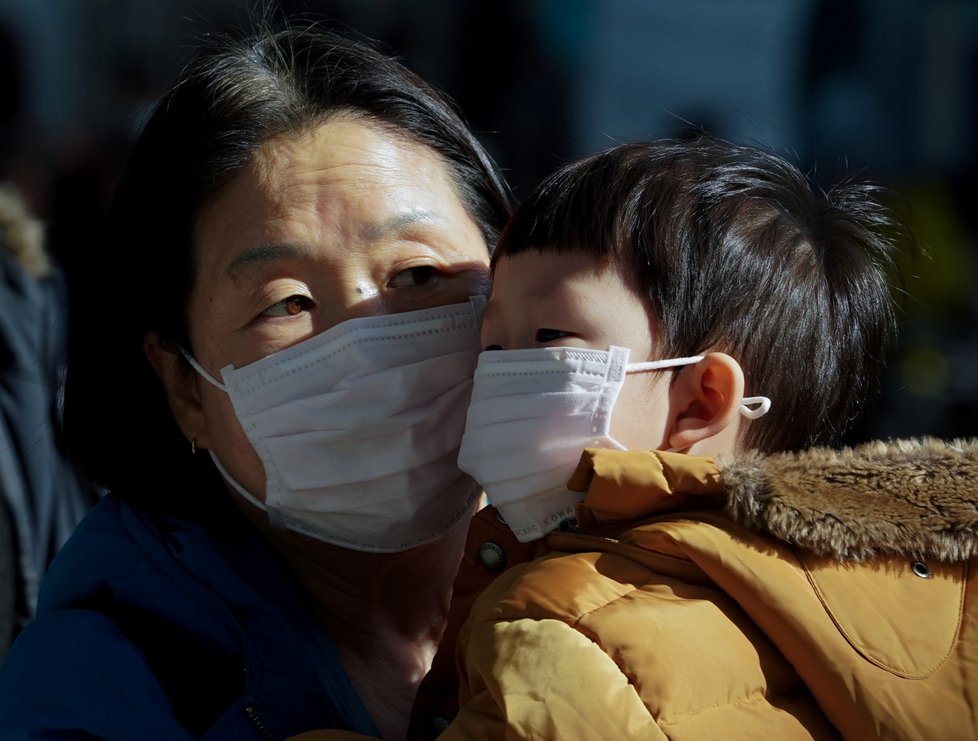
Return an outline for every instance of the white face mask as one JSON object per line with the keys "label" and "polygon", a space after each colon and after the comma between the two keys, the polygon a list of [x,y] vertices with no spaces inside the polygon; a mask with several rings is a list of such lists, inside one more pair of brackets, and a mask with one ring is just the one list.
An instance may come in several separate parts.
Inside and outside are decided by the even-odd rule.
{"label": "white face mask", "polygon": [[479,326],[484,297],[474,297],[467,303],[397,314],[349,320],[296,345],[237,369],[230,365],[221,369],[222,384],[208,375],[192,357],[187,359],[204,378],[228,393],[237,418],[264,465],[266,488],[264,504],[233,480],[212,452],[212,458],[225,479],[250,502],[267,512],[271,524],[357,551],[396,552],[418,546],[441,536],[469,512],[480,489],[457,466],[457,453],[479,348]]}
{"label": "white face mask", "polygon": [[[584,496],[565,487],[585,447],[623,448],[609,433],[615,403],[627,373],[658,370],[691,364],[702,360],[702,356],[628,364],[629,349],[613,346],[607,351],[565,347],[483,352],[480,356],[459,457],[459,468],[473,476],[484,488],[488,497],[522,543],[536,539],[557,528],[562,521],[574,516],[576,505]],[[751,419],[768,412],[770,400],[764,397],[745,398],[740,412]]]}

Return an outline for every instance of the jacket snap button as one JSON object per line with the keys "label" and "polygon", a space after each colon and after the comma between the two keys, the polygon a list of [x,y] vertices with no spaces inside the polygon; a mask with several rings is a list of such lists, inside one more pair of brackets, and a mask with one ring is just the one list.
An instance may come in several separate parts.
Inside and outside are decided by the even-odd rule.
{"label": "jacket snap button", "polygon": [[930,577],[930,572],[928,567],[923,561],[913,561],[911,564],[911,570],[918,577],[926,579]]}
{"label": "jacket snap button", "polygon": [[484,567],[493,572],[500,572],[506,567],[507,559],[506,554],[503,548],[494,542],[488,541],[480,546],[478,553],[478,558],[480,562]]}
{"label": "jacket snap button", "polygon": [[450,724],[450,719],[443,716],[437,716],[431,720],[431,728],[432,736],[436,737],[446,730]]}

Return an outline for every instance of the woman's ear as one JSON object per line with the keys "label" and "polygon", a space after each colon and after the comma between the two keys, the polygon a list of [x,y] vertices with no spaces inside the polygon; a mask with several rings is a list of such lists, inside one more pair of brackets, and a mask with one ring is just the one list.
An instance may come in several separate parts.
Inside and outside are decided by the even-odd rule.
{"label": "woman's ear", "polygon": [[708,354],[698,363],[685,367],[672,383],[669,394],[671,416],[667,442],[670,449],[687,450],[696,443],[716,437],[729,428],[731,433],[736,433],[739,423],[739,412],[744,392],[744,379],[743,372],[738,362],[725,353],[714,352]]}
{"label": "woman's ear", "polygon": [[144,352],[159,378],[166,394],[170,408],[182,432],[188,441],[193,441],[197,447],[204,449],[210,447],[206,438],[206,420],[200,400],[197,376],[172,345],[165,344],[154,330],[144,336],[143,344]]}

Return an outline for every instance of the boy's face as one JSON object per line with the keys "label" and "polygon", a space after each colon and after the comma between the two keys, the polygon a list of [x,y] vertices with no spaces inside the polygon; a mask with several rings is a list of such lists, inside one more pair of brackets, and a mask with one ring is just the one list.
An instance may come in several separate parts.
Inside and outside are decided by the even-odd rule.
{"label": "boy's face", "polygon": [[[582,254],[554,254],[531,251],[500,258],[495,268],[492,291],[483,319],[481,339],[484,349],[516,349],[565,346],[605,350],[614,345],[630,348],[630,362],[641,362],[653,357],[652,321],[638,293],[624,281],[617,267]],[[664,447],[669,372],[629,374],[619,395],[611,425],[611,435],[628,449],[650,449]]]}

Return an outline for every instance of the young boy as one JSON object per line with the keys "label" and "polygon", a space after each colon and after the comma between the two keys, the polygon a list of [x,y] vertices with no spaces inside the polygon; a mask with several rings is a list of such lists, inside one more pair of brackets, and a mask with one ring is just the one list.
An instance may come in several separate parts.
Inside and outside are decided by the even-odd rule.
{"label": "young boy", "polygon": [[[445,636],[415,709],[419,733],[448,726],[443,738],[869,738],[974,737],[978,728],[978,499],[978,444],[906,442],[836,452],[813,445],[836,443],[876,387],[896,323],[888,285],[894,262],[896,226],[869,186],[846,185],[825,195],[790,164],[766,151],[706,139],[621,146],[567,167],[547,179],[520,208],[493,255],[494,286],[483,321],[483,345],[459,464],[484,485],[492,505],[473,522]],[[438,702],[458,690],[459,712]]]}

